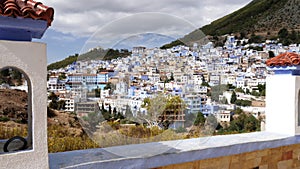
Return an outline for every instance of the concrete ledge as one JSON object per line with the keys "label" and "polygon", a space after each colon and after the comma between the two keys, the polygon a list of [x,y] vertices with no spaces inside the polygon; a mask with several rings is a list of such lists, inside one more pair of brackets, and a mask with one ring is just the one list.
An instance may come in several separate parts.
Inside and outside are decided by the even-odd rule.
{"label": "concrete ledge", "polygon": [[228,156],[248,152],[296,144],[300,144],[300,136],[291,136],[278,134],[267,132],[257,132],[255,133],[251,133],[230,135],[207,137],[193,139],[159,142],[143,144],[122,146],[99,149],[95,149],[75,151],[49,154],[49,160],[50,168],[56,169],[57,168],[70,168],[74,169],[81,168],[131,168],[151,168],[188,162],[224,156]]}

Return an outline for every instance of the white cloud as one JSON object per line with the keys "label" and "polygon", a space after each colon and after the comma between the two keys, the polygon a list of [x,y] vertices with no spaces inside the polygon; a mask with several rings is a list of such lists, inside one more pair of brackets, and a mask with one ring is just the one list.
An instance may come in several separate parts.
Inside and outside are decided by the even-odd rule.
{"label": "white cloud", "polygon": [[90,36],[90,39],[86,43],[82,50],[82,52],[86,51],[91,48],[96,46],[100,46],[106,48],[110,48],[114,46],[121,41],[130,37],[135,37],[135,38],[139,37],[144,34],[151,33],[162,35],[168,37],[171,39],[175,39],[181,37],[197,28],[192,24],[180,18],[162,13],[139,13],[133,15],[116,20],[98,29],[94,34]]}
{"label": "white cloud", "polygon": [[[252,0],[211,0],[207,1],[191,0],[147,0],[93,0],[40,0],[46,5],[53,7],[55,10],[55,17],[51,29],[64,33],[69,33],[75,36],[87,37],[92,35],[97,29],[117,19],[121,18],[142,12],[160,12],[180,17],[192,23],[198,27],[200,27],[243,6]],[[145,23],[145,25],[135,25],[141,28],[142,26],[154,28],[156,26],[159,30],[158,24],[153,23],[149,24]]]}

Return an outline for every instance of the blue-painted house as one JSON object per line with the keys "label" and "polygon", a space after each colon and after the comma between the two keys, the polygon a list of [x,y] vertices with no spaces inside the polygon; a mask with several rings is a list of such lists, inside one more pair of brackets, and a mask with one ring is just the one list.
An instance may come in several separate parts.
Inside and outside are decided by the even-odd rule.
{"label": "blue-painted house", "polygon": [[108,81],[108,73],[100,73],[98,74],[74,74],[70,75],[67,77],[66,88],[68,90],[79,90],[82,88],[86,88],[90,91],[97,88],[102,89],[107,85]]}

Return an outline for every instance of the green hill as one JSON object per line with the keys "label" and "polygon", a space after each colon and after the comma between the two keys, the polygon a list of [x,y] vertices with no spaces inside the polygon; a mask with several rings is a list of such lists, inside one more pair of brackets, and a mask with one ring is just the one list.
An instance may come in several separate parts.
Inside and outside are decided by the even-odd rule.
{"label": "green hill", "polygon": [[53,70],[62,68],[66,67],[66,66],[71,64],[76,61],[77,61],[78,57],[78,54],[74,54],[76,55],[68,56],[70,57],[66,58],[65,59],[51,64],[47,66],[48,71],[49,70]]}
{"label": "green hill", "polygon": [[110,60],[115,59],[121,57],[126,57],[130,55],[132,53],[125,49],[117,50],[119,49],[107,49],[97,48],[93,49],[84,54],[80,55],[78,59],[81,60]]}
{"label": "green hill", "polygon": [[90,60],[110,60],[115,59],[119,57],[126,57],[132,54],[128,50],[108,49],[96,48],[91,50],[86,53],[80,55],[76,54],[68,57],[63,60],[53,63],[47,66],[47,69],[50,70],[58,69],[63,68],[71,64],[76,61],[81,60],[79,61]]}
{"label": "green hill", "polygon": [[176,45],[181,44],[185,44],[189,46],[194,42],[198,42],[200,40],[206,40],[199,32],[203,31],[202,35],[208,35],[216,39],[209,39],[215,42],[218,41],[222,41],[225,39],[220,39],[220,35],[233,34],[240,36],[241,34],[251,38],[254,34],[262,37],[273,38],[277,38],[278,33],[281,29],[286,28],[290,32],[296,31],[292,34],[299,34],[300,28],[300,0],[252,0],[249,4],[242,8],[234,12],[196,30],[192,32],[184,37],[163,46],[160,48],[169,48]]}
{"label": "green hill", "polygon": [[174,41],[169,44],[164,45],[160,48],[162,49],[165,49],[170,48],[174,46],[183,45],[192,46],[194,42],[195,43],[201,44],[209,42],[208,41],[208,40],[203,32],[199,30],[196,30],[186,35],[182,38],[178,39]]}
{"label": "green hill", "polygon": [[244,7],[230,14],[215,21],[210,24],[200,28],[206,35],[222,35],[232,33],[236,33],[245,32],[248,34],[255,32],[264,32],[268,31],[271,32],[280,30],[283,27],[287,27],[291,28],[297,25],[289,25],[293,22],[299,22],[298,18],[291,19],[291,17],[296,11],[298,14],[297,8],[299,8],[299,2],[296,0],[254,0]]}

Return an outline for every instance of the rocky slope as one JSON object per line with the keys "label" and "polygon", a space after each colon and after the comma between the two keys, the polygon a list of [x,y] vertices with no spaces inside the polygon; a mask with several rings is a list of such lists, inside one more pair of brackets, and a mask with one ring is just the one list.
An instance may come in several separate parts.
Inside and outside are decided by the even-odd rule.
{"label": "rocky slope", "polygon": [[[15,127],[16,126],[26,126],[28,117],[27,108],[28,96],[25,91],[6,89],[0,89],[0,126],[11,126]],[[48,119],[47,118],[48,123],[48,127],[60,127],[65,129],[66,133],[71,136],[82,136],[84,132],[76,115],[74,114],[48,109],[47,113]]]}
{"label": "rocky slope", "polygon": [[16,90],[4,89],[0,89],[0,121],[6,121],[10,120],[19,123],[27,123],[27,117],[28,119],[27,110],[27,103],[28,99],[27,94],[25,91]]}

